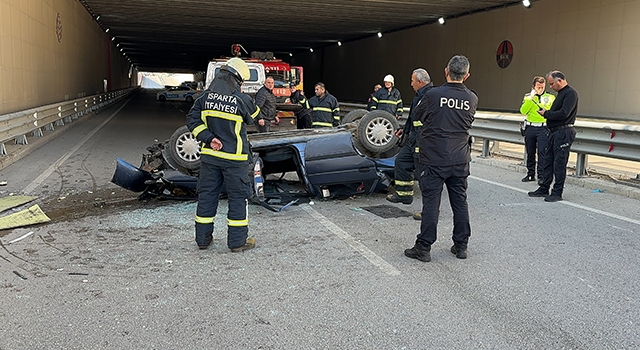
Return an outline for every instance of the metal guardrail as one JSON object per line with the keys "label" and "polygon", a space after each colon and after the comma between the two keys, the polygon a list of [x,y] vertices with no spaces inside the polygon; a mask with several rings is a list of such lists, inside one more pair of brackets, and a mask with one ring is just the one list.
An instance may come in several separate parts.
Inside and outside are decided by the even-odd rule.
{"label": "metal guardrail", "polygon": [[82,116],[100,109],[127,96],[140,87],[129,88],[105,93],[52,104],[18,112],[2,115],[0,115],[0,156],[6,156],[7,154],[5,143],[14,140],[15,144],[28,145],[27,135],[31,133],[31,137],[43,137],[43,131],[53,131],[56,126],[62,126],[66,123],[70,123]]}
{"label": "metal guardrail", "polygon": [[[577,120],[574,125],[576,130],[576,138],[571,147],[571,151],[577,154],[576,171],[576,176],[583,176],[587,174],[587,156],[592,155],[630,161],[640,162],[640,125],[624,124],[612,122],[594,122]],[[524,116],[519,114],[482,111],[477,111],[470,134],[476,138],[482,140],[482,156],[490,157],[490,141],[499,141],[524,145],[524,139],[520,133],[520,122],[524,121]],[[363,104],[340,103],[341,111],[345,114],[354,109],[363,109],[367,106]],[[408,117],[408,108],[406,108],[401,123]]]}

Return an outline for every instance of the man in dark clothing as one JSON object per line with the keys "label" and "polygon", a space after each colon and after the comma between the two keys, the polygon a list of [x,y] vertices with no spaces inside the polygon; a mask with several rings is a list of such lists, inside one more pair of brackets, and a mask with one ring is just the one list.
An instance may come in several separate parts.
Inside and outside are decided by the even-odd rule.
{"label": "man in dark clothing", "polygon": [[325,86],[322,82],[318,82],[314,88],[315,92],[315,96],[314,96],[308,100],[310,106],[312,110],[312,125],[314,128],[321,127],[331,127],[339,125],[340,119],[339,111],[340,112],[339,105],[337,99],[326,90]]}
{"label": "man in dark clothing", "polygon": [[273,77],[267,77],[265,80],[264,86],[259,89],[255,97],[255,103],[260,108],[261,112],[257,119],[257,123],[256,127],[259,132],[270,132],[271,121],[279,122],[279,118],[277,117],[276,104],[276,99],[273,90],[275,84]]}
{"label": "man in dark clothing", "polygon": [[219,71],[210,85],[195,102],[187,116],[188,127],[197,140],[202,142],[200,172],[197,186],[198,200],[195,224],[195,239],[199,249],[205,249],[213,242],[214,221],[217,211],[219,195],[224,184],[228,195],[228,231],[227,244],[233,253],[251,249],[255,246],[255,238],[248,238],[248,222],[249,174],[249,146],[245,124],[251,124],[261,111],[249,96],[240,92],[240,86],[244,80],[250,77],[249,69],[242,59],[233,57]]}
{"label": "man in dark clothing", "polygon": [[400,91],[394,87],[394,82],[395,80],[393,76],[389,74],[384,77],[384,87],[376,91],[373,96],[371,105],[369,110],[383,110],[388,112],[399,120],[402,116],[403,112],[403,105]]}
{"label": "man in dark clothing", "polygon": [[380,84],[376,84],[374,87],[374,92],[370,94],[369,98],[367,102],[367,107],[365,108],[369,111],[373,110],[371,108],[371,107],[373,104],[373,98],[376,92],[382,87]]}
{"label": "man in dark clothing", "polygon": [[307,129],[312,127],[312,122],[311,117],[312,111],[307,100],[301,90],[297,90],[297,86],[292,82],[290,85],[291,96],[290,94],[290,102],[293,104],[297,104],[302,107],[296,114],[296,125],[297,129]]}
{"label": "man in dark clothing", "polygon": [[[546,119],[549,132],[547,144],[543,154],[541,179],[538,190],[527,193],[531,197],[545,197],[545,202],[554,202],[562,200],[562,196],[566,174],[566,168],[569,158],[570,148],[575,139],[576,132],[573,126],[576,118],[578,106],[578,93],[567,83],[565,75],[559,71],[550,71],[546,77],[550,88],[559,93],[549,110],[541,109],[537,112]],[[550,195],[549,190],[554,177],[555,181]]]}
{"label": "man in dark clothing", "polygon": [[419,146],[418,142],[420,130],[422,124],[416,112],[416,108],[424,94],[432,88],[433,84],[427,71],[421,68],[413,71],[411,77],[411,85],[416,93],[411,106],[410,114],[403,128],[396,131],[395,136],[403,138],[404,143],[396,156],[394,165],[395,177],[395,193],[389,195],[385,198],[391,202],[395,203],[412,204],[414,192],[414,179],[419,179],[420,170],[419,153]]}
{"label": "man in dark clothing", "polygon": [[467,244],[471,233],[466,192],[471,150],[469,133],[477,107],[478,97],[462,83],[469,77],[469,62],[466,57],[457,55],[451,58],[445,70],[447,83],[439,87],[432,88],[425,94],[416,107],[416,112],[422,123],[420,138],[420,160],[422,167],[420,182],[423,203],[421,227],[421,231],[416,240],[414,247],[405,250],[404,254],[408,257],[426,262],[431,260],[430,250],[437,237],[436,233],[443,185],[446,184],[453,213],[453,245],[450,251],[460,259],[467,259]]}

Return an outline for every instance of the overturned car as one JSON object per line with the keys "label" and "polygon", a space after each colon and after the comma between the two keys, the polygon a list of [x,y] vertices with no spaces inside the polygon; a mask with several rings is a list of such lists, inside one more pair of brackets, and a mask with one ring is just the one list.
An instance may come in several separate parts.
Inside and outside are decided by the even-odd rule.
{"label": "overturned car", "polygon": [[[398,127],[398,122],[390,113],[379,111],[353,110],[343,118],[343,124],[336,128],[308,129],[255,134],[248,135],[252,151],[251,164],[247,170],[254,179],[252,186],[253,200],[263,203],[279,203],[286,197],[340,198],[360,194],[368,195],[375,191],[386,190],[394,179],[394,158],[399,149],[398,140],[393,134]],[[142,192],[141,198],[159,197],[164,198],[193,198],[197,195],[196,190],[197,179],[200,163],[200,143],[193,136],[186,126],[182,126],[173,133],[169,140],[148,147],[140,167],[136,167],[118,158],[116,169],[112,182],[134,192]]]}

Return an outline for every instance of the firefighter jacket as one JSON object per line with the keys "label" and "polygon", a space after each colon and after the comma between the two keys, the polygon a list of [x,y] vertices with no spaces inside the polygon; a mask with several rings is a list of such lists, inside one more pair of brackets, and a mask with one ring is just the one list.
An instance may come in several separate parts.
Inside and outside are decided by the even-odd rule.
{"label": "firefighter jacket", "polygon": [[369,110],[381,110],[386,111],[395,116],[401,117],[403,113],[403,105],[402,101],[401,94],[397,88],[393,87],[389,90],[383,87],[374,93],[372,97],[372,102]]}
{"label": "firefighter jacket", "polygon": [[[249,96],[240,92],[240,84],[231,73],[221,70],[206,90],[197,98],[187,116],[187,124],[189,129],[198,141],[202,142],[201,151],[201,161],[207,163],[225,167],[239,167],[249,161],[249,146],[245,124],[251,124],[261,111]],[[210,144],[215,137],[222,142],[222,150],[213,150]]]}
{"label": "firefighter jacket", "polygon": [[555,96],[546,92],[541,95],[535,95],[532,97],[529,93],[524,95],[522,106],[520,108],[520,113],[526,115],[526,121],[533,123],[545,123],[546,119],[537,112],[541,109],[549,110],[551,107],[555,99]]}
{"label": "firefighter jacket", "polygon": [[419,132],[422,123],[419,118],[415,111],[417,106],[420,102],[421,98],[425,95],[427,91],[434,87],[433,83],[431,81],[429,84],[421,88],[417,91],[412,103],[408,118],[404,126],[403,131],[403,135],[409,135],[413,132]]}
{"label": "firefighter jacket", "polygon": [[291,94],[290,99],[291,103],[294,104],[298,104],[303,107],[300,111],[296,112],[296,115],[298,119],[304,118],[311,115],[312,113],[311,108],[309,104],[309,102],[299,89],[295,91],[295,92]]}
{"label": "firefighter jacket", "polygon": [[339,105],[337,99],[332,95],[326,92],[322,97],[314,96],[309,99],[308,102],[312,110],[312,123],[313,127],[330,127],[339,125],[340,119],[339,111],[340,112]]}
{"label": "firefighter jacket", "polygon": [[550,129],[560,126],[574,124],[576,118],[578,106],[578,93],[571,86],[567,85],[565,87],[558,91],[558,94],[549,111],[544,112],[547,120],[547,127]]}
{"label": "firefighter jacket", "polygon": [[272,91],[264,86],[258,90],[255,97],[255,104],[259,107],[261,112],[257,119],[265,119],[269,121],[274,121],[277,114],[276,107],[276,98]]}
{"label": "firefighter jacket", "polygon": [[478,100],[477,96],[462,83],[454,83],[448,82],[441,86],[432,88],[423,96],[416,108],[418,116],[423,124],[420,134],[420,162],[425,165],[436,166],[448,166],[468,163],[471,159],[470,154],[471,150],[469,132],[476,112]]}

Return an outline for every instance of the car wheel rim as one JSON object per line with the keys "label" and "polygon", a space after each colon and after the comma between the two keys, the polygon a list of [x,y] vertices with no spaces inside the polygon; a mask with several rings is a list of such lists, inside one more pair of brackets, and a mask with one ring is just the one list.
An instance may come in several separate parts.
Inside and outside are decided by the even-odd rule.
{"label": "car wheel rim", "polygon": [[190,162],[199,160],[200,156],[200,142],[193,137],[192,133],[188,132],[181,135],[178,139],[176,143],[176,148],[177,154],[184,160]]}
{"label": "car wheel rim", "polygon": [[371,144],[380,146],[385,145],[389,143],[393,137],[394,128],[390,121],[385,118],[375,118],[369,122],[366,128],[366,133],[367,139]]}

